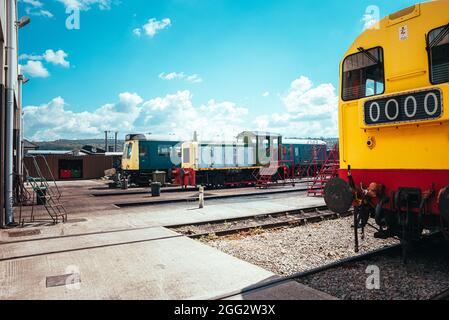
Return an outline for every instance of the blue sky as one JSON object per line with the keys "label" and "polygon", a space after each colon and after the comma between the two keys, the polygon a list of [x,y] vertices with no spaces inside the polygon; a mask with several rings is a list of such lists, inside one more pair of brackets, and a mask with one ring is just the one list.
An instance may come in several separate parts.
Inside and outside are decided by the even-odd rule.
{"label": "blue sky", "polygon": [[[356,36],[363,31],[368,7],[373,4],[379,7],[381,17],[415,3],[407,0],[388,1],[342,0],[309,1],[293,0],[30,0],[20,0],[19,15],[30,15],[32,23],[20,31],[20,47],[22,71],[32,80],[24,87],[25,123],[25,135],[32,140],[101,137],[103,130],[118,130],[122,136],[131,132],[173,133],[189,137],[195,129],[203,136],[232,135],[242,129],[263,129],[298,137],[337,136],[336,115],[339,61]],[[67,10],[79,9],[80,29],[71,30],[66,28]]]}

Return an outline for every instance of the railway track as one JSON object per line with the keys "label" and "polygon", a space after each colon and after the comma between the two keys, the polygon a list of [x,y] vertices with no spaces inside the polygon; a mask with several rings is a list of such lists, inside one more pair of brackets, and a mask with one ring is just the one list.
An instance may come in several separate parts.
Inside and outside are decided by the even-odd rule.
{"label": "railway track", "polygon": [[[316,207],[303,209],[284,211],[261,215],[231,219],[224,219],[199,223],[193,224],[186,224],[170,226],[169,228],[174,231],[183,234],[189,238],[196,239],[212,235],[219,237],[230,236],[228,235],[250,233],[254,230],[264,230],[299,226],[308,223],[313,223],[325,220],[337,219],[343,216],[327,210],[327,206],[318,206]],[[346,216],[352,213],[348,213]]]}
{"label": "railway track", "polygon": [[444,290],[433,296],[430,300],[437,300],[449,300],[449,288],[445,290]]}

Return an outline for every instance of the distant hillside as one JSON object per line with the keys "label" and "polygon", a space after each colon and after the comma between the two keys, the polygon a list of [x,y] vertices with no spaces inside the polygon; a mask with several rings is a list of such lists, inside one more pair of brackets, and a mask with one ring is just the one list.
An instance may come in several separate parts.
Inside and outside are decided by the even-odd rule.
{"label": "distant hillside", "polygon": [[[38,145],[40,150],[71,150],[80,149],[86,145],[91,145],[95,147],[104,149],[105,145],[104,139],[85,139],[83,140],[62,140],[39,142],[32,142],[37,145]],[[117,143],[117,151],[122,151],[123,149],[124,141],[120,139]],[[115,141],[111,140],[109,143],[109,146],[113,146]]]}

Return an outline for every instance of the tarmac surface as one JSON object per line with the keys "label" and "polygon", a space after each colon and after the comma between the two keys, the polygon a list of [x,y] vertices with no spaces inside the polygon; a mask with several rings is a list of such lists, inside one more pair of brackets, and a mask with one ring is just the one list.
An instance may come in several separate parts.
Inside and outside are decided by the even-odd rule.
{"label": "tarmac surface", "polygon": [[[261,289],[257,288],[267,281],[278,278],[275,274],[226,254],[208,246],[176,233],[165,227],[173,225],[211,221],[219,219],[242,217],[323,205],[324,201],[320,198],[309,198],[301,191],[210,200],[203,209],[198,209],[197,202],[191,202],[123,208],[111,208],[109,197],[92,197],[92,189],[103,188],[105,181],[76,181],[58,184],[64,195],[64,203],[68,203],[69,222],[52,226],[41,207],[35,222],[28,222],[27,209],[22,211],[24,227],[0,231],[0,299],[219,299],[334,299],[328,295],[292,281]],[[255,192],[254,187],[234,190],[214,190],[222,193]],[[181,196],[179,192],[169,192],[170,196]],[[123,195],[129,197],[142,195]]]}

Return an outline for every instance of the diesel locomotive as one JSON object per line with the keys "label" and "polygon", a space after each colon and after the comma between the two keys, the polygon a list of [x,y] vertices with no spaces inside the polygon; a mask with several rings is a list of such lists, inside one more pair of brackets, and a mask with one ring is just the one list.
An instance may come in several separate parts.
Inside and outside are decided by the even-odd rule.
{"label": "diesel locomotive", "polygon": [[121,171],[122,179],[127,181],[127,183],[142,186],[147,186],[152,178],[153,172],[166,172],[166,182],[171,182],[171,173],[174,168],[180,165],[181,141],[174,136],[169,135],[137,134],[130,134],[126,136],[121,166]]}
{"label": "diesel locomotive", "polygon": [[203,142],[191,141],[182,144],[182,161],[181,168],[174,169],[175,184],[186,186],[195,186],[200,185],[212,187],[255,185],[262,175],[265,175],[269,182],[273,182],[295,177],[305,167],[309,166],[312,162],[323,163],[326,157],[326,143],[318,140],[310,140],[288,139],[284,142],[281,135],[267,132],[245,131],[238,135],[235,142]]}
{"label": "diesel locomotive", "polygon": [[325,190],[325,201],[330,209],[338,213],[345,213],[353,206],[356,241],[360,230],[365,228],[371,219],[375,220],[377,231],[375,236],[380,238],[397,237],[406,245],[422,238],[424,230],[441,231],[447,236],[449,228],[449,0],[417,4],[389,15],[371,28],[366,30],[357,38],[343,58],[340,68],[341,85],[339,106],[340,168],[339,175],[328,183]]}

